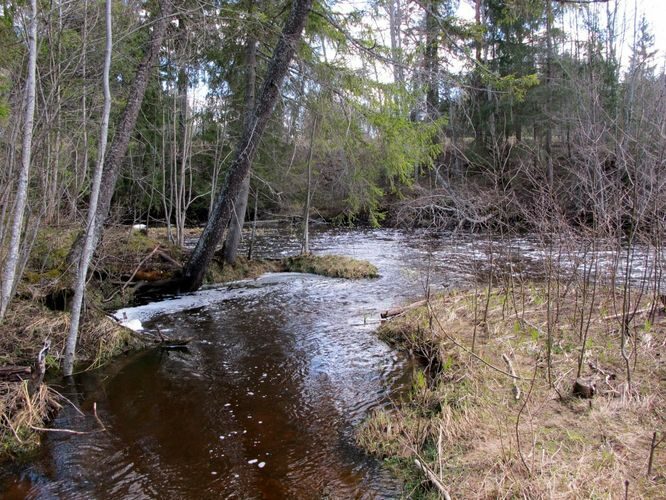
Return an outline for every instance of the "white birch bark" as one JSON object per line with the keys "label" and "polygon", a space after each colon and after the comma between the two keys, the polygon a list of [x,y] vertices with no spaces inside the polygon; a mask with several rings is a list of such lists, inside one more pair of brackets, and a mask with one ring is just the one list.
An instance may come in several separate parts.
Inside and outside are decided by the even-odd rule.
{"label": "white birch bark", "polygon": [[84,248],[78,266],[76,275],[75,292],[72,306],[70,328],[66,344],[63,362],[63,372],[65,376],[71,376],[73,370],[78,333],[88,268],[94,251],[95,243],[95,222],[107,143],[111,101],[109,78],[112,52],[112,25],[111,6],[112,0],[106,0],[106,39],[105,60],[103,78],[104,102],[97,159],[94,172],[90,203],[88,211]]}
{"label": "white birch bark", "polygon": [[36,78],[37,40],[37,0],[30,0],[31,14],[28,32],[28,71],[26,81],[24,131],[22,149],[22,162],[17,187],[17,192],[14,205],[11,235],[6,259],[2,274],[2,284],[0,298],[0,321],[4,318],[14,291],[16,281],[20,247],[24,221],[24,217],[27,201],[34,119]]}

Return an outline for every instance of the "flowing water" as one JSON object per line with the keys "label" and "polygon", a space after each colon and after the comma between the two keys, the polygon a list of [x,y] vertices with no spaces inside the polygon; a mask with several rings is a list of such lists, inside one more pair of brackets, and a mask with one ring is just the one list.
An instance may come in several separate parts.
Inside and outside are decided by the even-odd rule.
{"label": "flowing water", "polygon": [[[381,462],[363,454],[354,444],[354,428],[375,407],[389,404],[410,386],[411,360],[380,342],[373,333],[381,311],[399,303],[422,297],[426,287],[446,288],[469,284],[473,276],[485,274],[491,250],[483,238],[383,230],[325,230],[314,233],[312,248],[317,253],[336,253],[369,260],[379,266],[380,279],[350,281],[303,274],[272,274],[118,312],[122,319],[141,321],[145,330],[194,339],[186,349],[155,349],[120,358],[100,371],[78,375],[69,385],[60,388],[76,405],[65,405],[52,424],[53,428],[76,430],[79,434],[49,432],[39,455],[30,463],[5,472],[0,478],[0,490],[6,498],[382,498],[400,497],[402,487]],[[536,272],[543,255],[528,238],[504,243],[513,253],[501,261],[514,272]],[[293,235],[267,232],[256,248],[261,257],[295,254],[298,244]]]}

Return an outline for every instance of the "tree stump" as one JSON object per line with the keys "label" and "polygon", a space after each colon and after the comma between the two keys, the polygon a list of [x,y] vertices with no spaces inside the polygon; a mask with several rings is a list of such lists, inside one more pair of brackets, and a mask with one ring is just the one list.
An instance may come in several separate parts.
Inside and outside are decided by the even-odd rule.
{"label": "tree stump", "polygon": [[596,381],[591,377],[582,377],[576,379],[573,388],[573,394],[578,397],[586,399],[592,398],[596,392]]}

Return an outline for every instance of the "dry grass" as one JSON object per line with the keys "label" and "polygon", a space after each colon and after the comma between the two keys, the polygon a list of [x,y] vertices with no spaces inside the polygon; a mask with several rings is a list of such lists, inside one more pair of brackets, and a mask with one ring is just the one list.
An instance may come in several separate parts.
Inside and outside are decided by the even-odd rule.
{"label": "dry grass", "polygon": [[40,385],[31,395],[28,388],[29,384],[27,380],[22,382],[0,382],[0,442],[2,447],[0,451],[0,458],[11,457],[16,457],[31,451],[39,444],[39,435],[34,428],[43,426],[48,415],[60,407],[56,398],[46,385]]}
{"label": "dry grass", "polygon": [[259,260],[249,260],[243,257],[238,256],[234,265],[223,264],[221,260],[215,259],[209,268],[207,275],[207,283],[222,283],[247,279],[255,278],[267,272],[279,272],[283,270],[282,265],[280,261]]}
{"label": "dry grass", "polygon": [[[69,328],[69,313],[51,310],[37,302],[16,299],[11,305],[3,324],[3,334],[0,338],[0,365],[11,365],[32,364],[45,339],[51,339],[51,349],[47,359],[47,368],[57,371]],[[143,345],[133,333],[99,311],[91,308],[83,315],[77,351],[77,356],[81,364],[80,368],[96,368],[120,352]]]}
{"label": "dry grass", "polygon": [[[598,295],[593,305],[584,306],[573,290],[547,293],[543,286],[529,285],[515,291],[495,290],[489,296],[467,292],[452,293],[432,300],[429,307],[418,308],[382,325],[380,335],[418,353],[432,368],[416,375],[411,393],[392,410],[377,411],[359,431],[359,442],[367,449],[398,463],[403,470],[418,456],[425,460],[448,488],[453,498],[624,498],[627,480],[630,498],[666,498],[666,443],[656,449],[650,478],[646,477],[652,433],[666,431],[666,319],[662,311],[650,322],[647,313],[636,316],[630,325],[629,352],[632,384],[630,391],[620,345],[621,318],[613,318],[616,300],[608,290]],[[581,337],[581,310],[588,312],[592,312],[581,375],[596,379],[597,393],[591,401],[571,396],[582,344]],[[425,496],[433,492],[424,486],[422,475],[412,470],[410,489]],[[522,396],[517,401],[505,354],[520,380],[514,381]],[[550,371],[547,358],[549,303],[550,307],[551,356]],[[636,304],[640,311],[648,303]]]}
{"label": "dry grass", "polygon": [[318,255],[308,254],[284,259],[284,266],[286,271],[309,273],[321,275],[330,277],[351,279],[374,278],[379,276],[377,268],[367,261],[355,259],[349,257],[332,255]]}

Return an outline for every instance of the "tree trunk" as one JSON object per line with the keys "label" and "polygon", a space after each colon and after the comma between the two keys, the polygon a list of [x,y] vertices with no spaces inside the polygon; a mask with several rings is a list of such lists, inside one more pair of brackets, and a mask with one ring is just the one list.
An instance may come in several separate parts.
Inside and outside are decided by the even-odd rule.
{"label": "tree trunk", "polygon": [[104,105],[102,117],[98,150],[98,155],[92,184],[90,204],[88,212],[84,247],[77,271],[74,297],[72,306],[70,326],[63,358],[63,376],[71,376],[73,370],[80,318],[88,269],[94,250],[94,229],[100,190],[105,153],[107,144],[109,120],[111,105],[111,98],[109,78],[110,72],[112,49],[112,0],[106,0],[106,10],[105,14],[106,26],[106,41],[104,71],[103,75]]}
{"label": "tree trunk", "polygon": [[[160,11],[159,18],[153,26],[153,30],[145,56],[137,67],[137,71],[129,92],[128,100],[113,138],[108,154],[106,155],[93,233],[93,249],[97,245],[102,233],[104,223],[108,215],[115,187],[123,160],[126,154],[134,127],[136,123],[153,65],[158,55],[168,26],[173,5],[172,0],[159,0]],[[73,245],[67,258],[69,265],[76,265],[81,259],[85,237],[85,233],[80,233]]]}
{"label": "tree trunk", "polygon": [[254,196],[254,210],[252,227],[251,234],[248,247],[248,260],[253,260],[253,252],[255,239],[256,235],[257,222],[258,208],[259,188],[260,187],[256,186]]}
{"label": "tree trunk", "polygon": [[233,200],[237,197],[244,179],[248,175],[260,141],[279,94],[279,91],[301,36],[313,0],[294,0],[289,17],[285,24],[269,65],[264,84],[251,120],[246,123],[240,140],[235,152],[235,157],[225,179],[225,183],[217,198],[208,222],[177,284],[180,291],[193,291],[200,287],[224,230],[230,219]]}
{"label": "tree trunk", "polygon": [[307,188],[306,201],[304,209],[303,226],[303,236],[302,249],[301,253],[307,256],[310,252],[309,243],[309,217],[311,201],[312,167],[312,161],[314,146],[315,135],[317,124],[317,118],[315,114],[312,127],[311,137],[307,167]]}
{"label": "tree trunk", "polygon": [[245,220],[249,195],[251,176],[249,172],[243,181],[235,203],[232,208],[232,216],[230,221],[229,230],[224,245],[224,262],[231,265],[235,263],[242,235],[242,230]]}
{"label": "tree trunk", "polygon": [[547,45],[546,66],[546,85],[547,91],[546,122],[545,152],[546,154],[546,171],[547,183],[550,193],[553,193],[554,177],[552,154],[552,124],[550,120],[550,115],[552,107],[552,59],[553,55],[552,42],[552,25],[553,17],[551,0],[547,0],[546,5],[546,41]]}
{"label": "tree trunk", "polygon": [[391,53],[394,83],[400,84],[404,84],[404,70],[402,60],[402,35],[401,31],[402,19],[402,8],[400,0],[390,0],[386,5],[389,15],[389,24],[391,47]]}
{"label": "tree trunk", "polygon": [[18,181],[16,198],[14,204],[13,217],[10,240],[5,264],[2,275],[2,286],[0,298],[0,321],[4,317],[13,294],[16,281],[20,247],[24,221],[24,217],[27,201],[34,119],[36,78],[37,42],[37,0],[30,0],[31,14],[28,35],[28,41],[29,53],[25,95],[25,109],[23,142],[22,147],[22,163]]}
{"label": "tree trunk", "polygon": [[[243,182],[239,193],[234,204],[229,230],[224,247],[224,261],[229,264],[234,265],[242,235],[242,230],[246,214],[251,176],[249,171]],[[256,40],[253,35],[249,35],[246,51],[246,77],[245,100],[245,117],[244,124],[245,126],[251,121],[255,105],[256,69]],[[251,15],[253,2],[251,1],[248,9]]]}
{"label": "tree trunk", "polygon": [[436,120],[439,115],[439,103],[438,80],[437,76],[438,70],[438,43],[439,29],[437,15],[437,2],[432,0],[427,3],[426,10],[426,43],[424,61],[427,83],[427,93],[426,97],[428,117],[432,120]]}

